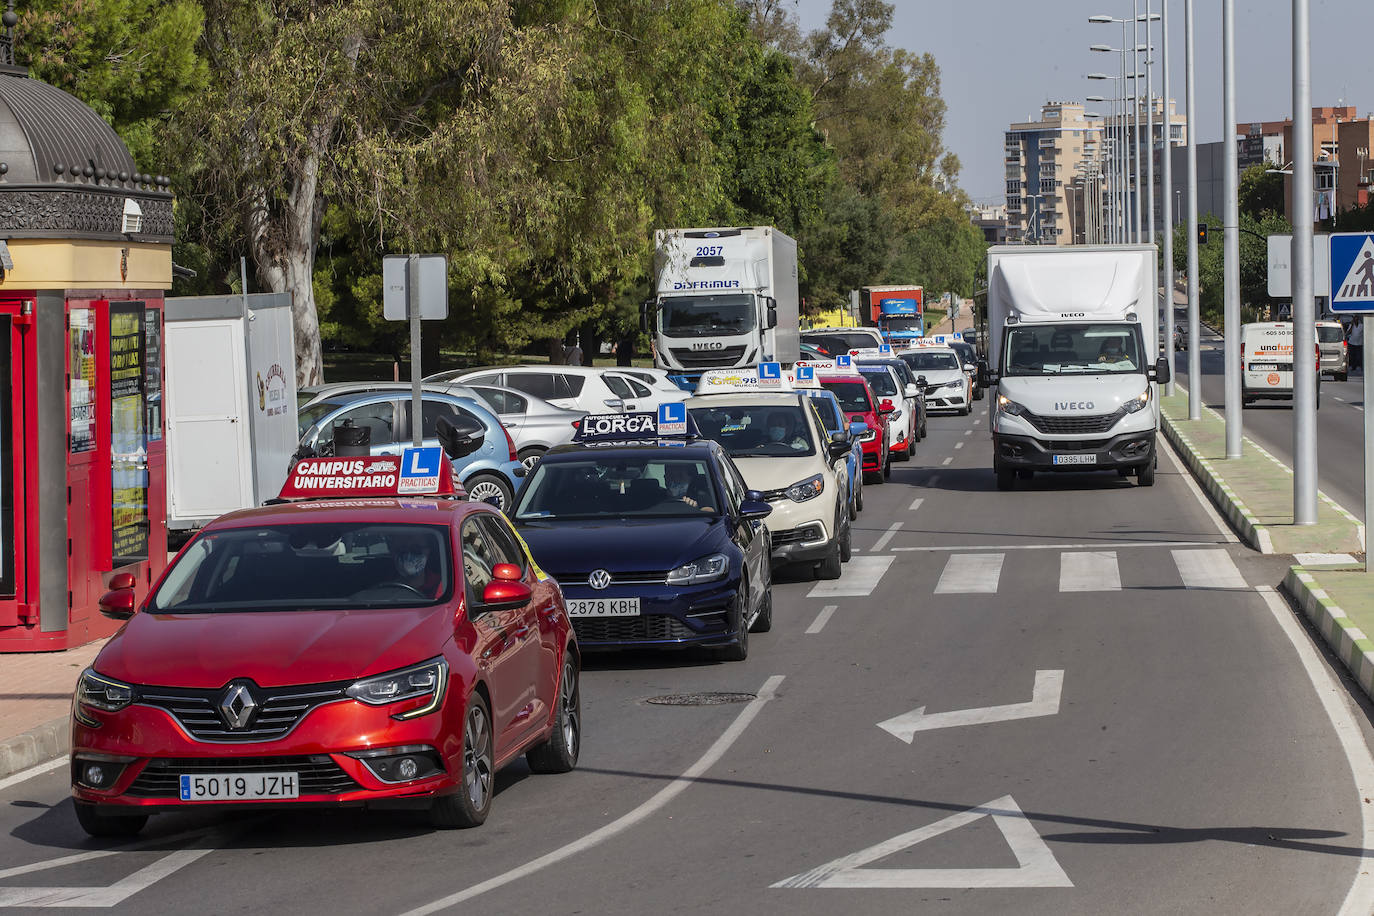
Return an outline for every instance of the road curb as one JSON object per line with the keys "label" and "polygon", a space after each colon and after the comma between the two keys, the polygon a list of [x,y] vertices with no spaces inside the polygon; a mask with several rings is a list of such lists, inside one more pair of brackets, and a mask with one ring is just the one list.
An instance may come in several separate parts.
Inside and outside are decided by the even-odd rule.
{"label": "road curb", "polygon": [[1301,566],[1292,566],[1280,586],[1292,597],[1352,675],[1366,695],[1374,700],[1374,642],[1346,616],[1346,612],[1336,604],[1326,591],[1316,584],[1315,578]]}
{"label": "road curb", "polygon": [[0,741],[0,779],[65,755],[70,750],[70,719],[65,716],[36,727],[16,736]]}
{"label": "road curb", "polygon": [[1160,413],[1165,434],[1187,466],[1202,486],[1216,507],[1248,545],[1263,554],[1273,554],[1271,537],[1267,527],[1261,524],[1235,493],[1216,472],[1210,461],[1200,456],[1186,435],[1179,429],[1168,415]]}

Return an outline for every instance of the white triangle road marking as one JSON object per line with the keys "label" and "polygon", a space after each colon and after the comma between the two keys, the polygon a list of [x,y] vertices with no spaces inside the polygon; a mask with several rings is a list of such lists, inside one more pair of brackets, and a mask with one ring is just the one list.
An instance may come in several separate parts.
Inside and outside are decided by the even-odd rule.
{"label": "white triangle road marking", "polygon": [[[961,889],[994,888],[1069,887],[1074,886],[1047,845],[1009,794],[983,805],[964,811],[773,884],[773,888],[942,888]],[[986,816],[991,816],[1019,863],[1014,867],[959,868],[867,868],[871,863],[972,823]]]}

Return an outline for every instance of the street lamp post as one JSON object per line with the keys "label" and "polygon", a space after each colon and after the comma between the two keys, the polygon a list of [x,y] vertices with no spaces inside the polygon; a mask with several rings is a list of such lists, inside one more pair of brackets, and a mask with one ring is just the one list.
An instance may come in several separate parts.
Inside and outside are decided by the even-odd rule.
{"label": "street lamp post", "polygon": [[1293,149],[1292,207],[1294,228],[1291,248],[1294,387],[1293,451],[1294,455],[1294,524],[1313,525],[1318,521],[1317,497],[1316,403],[1317,387],[1313,261],[1313,167],[1310,69],[1309,0],[1292,0],[1292,93]]}
{"label": "street lamp post", "polygon": [[1189,420],[1201,419],[1200,319],[1199,312],[1197,216],[1197,155],[1195,135],[1196,122],[1193,0],[1184,0],[1185,20],[1185,101],[1189,126],[1187,133],[1187,258],[1188,330]]}
{"label": "street lamp post", "polygon": [[[1163,83],[1162,174],[1161,178],[1162,196],[1163,252],[1162,259],[1164,299],[1165,346],[1169,348],[1171,367],[1174,363],[1173,354],[1175,327],[1173,300],[1174,269],[1173,255],[1172,164],[1171,120],[1169,116],[1170,83],[1168,13],[1169,0],[1161,0],[1162,61]],[[1173,396],[1175,392],[1173,372],[1165,387],[1165,396]]]}
{"label": "street lamp post", "polygon": [[[1223,39],[1222,55],[1223,75],[1223,213],[1224,235],[1223,285],[1225,432],[1227,459],[1240,458],[1242,454],[1242,392],[1240,336],[1238,175],[1238,159],[1235,132],[1236,119],[1235,94],[1234,0],[1222,0]],[[1190,378],[1190,385],[1197,385],[1197,380]],[[1294,134],[1299,133],[1295,122]]]}

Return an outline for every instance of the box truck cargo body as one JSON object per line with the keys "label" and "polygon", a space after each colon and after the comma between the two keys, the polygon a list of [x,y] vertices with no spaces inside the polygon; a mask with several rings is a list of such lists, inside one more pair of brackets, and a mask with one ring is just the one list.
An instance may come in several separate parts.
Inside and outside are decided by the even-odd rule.
{"label": "box truck cargo body", "polygon": [[885,342],[896,348],[905,348],[924,336],[923,288],[919,286],[890,286],[865,287],[861,293],[868,305],[868,325],[878,328]]}
{"label": "box truck cargo body", "polygon": [[257,506],[279,493],[298,443],[296,382],[290,294],[264,294],[168,298],[165,317],[166,357],[168,528],[195,529],[226,512]]}
{"label": "box truck cargo body", "polygon": [[1169,362],[1158,353],[1156,259],[1153,245],[1055,247],[999,246],[989,249],[988,330],[987,364],[980,368],[980,384],[996,383],[998,395],[990,413],[994,468],[999,489],[1009,489],[1015,480],[1038,471],[1114,470],[1123,476],[1135,475],[1142,486],[1153,485],[1156,463],[1156,437],[1159,426],[1159,384],[1169,379]]}
{"label": "box truck cargo body", "polygon": [[656,296],[646,304],[646,321],[655,345],[655,365],[690,383],[705,370],[715,368],[739,368],[770,361],[793,363],[799,356],[799,300],[797,246],[794,240],[772,227],[657,229],[655,262]]}

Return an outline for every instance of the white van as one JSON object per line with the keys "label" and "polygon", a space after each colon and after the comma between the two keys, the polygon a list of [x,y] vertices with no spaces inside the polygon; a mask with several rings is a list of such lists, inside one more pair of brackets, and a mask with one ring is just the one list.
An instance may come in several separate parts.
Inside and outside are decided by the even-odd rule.
{"label": "white van", "polygon": [[[1242,407],[1249,407],[1257,400],[1285,400],[1292,402],[1294,381],[1294,357],[1293,326],[1291,322],[1266,322],[1241,325],[1242,374]],[[1320,377],[1319,356],[1315,352],[1313,358],[1318,366],[1317,406],[1320,404]]]}

